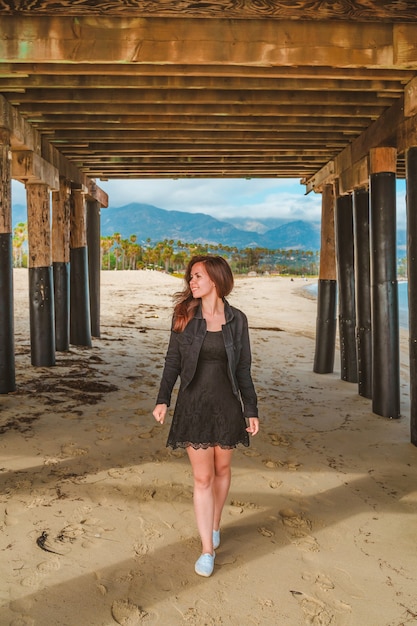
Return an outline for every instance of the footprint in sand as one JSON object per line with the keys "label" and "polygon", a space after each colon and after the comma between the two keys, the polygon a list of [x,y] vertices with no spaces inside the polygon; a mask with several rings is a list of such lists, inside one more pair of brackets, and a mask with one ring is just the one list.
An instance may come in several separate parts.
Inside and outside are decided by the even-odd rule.
{"label": "footprint in sand", "polygon": [[299,462],[295,461],[289,459],[285,461],[269,459],[264,459],[263,464],[269,469],[273,469],[282,468],[286,469],[290,471],[296,471],[302,466]]}
{"label": "footprint in sand", "polygon": [[280,467],[280,462],[274,461],[270,459],[265,459],[264,461],[263,459],[263,464],[269,469],[275,469],[279,467]]}
{"label": "footprint in sand", "polygon": [[293,596],[299,603],[305,618],[307,624],[313,624],[316,626],[330,626],[335,623],[335,615],[331,609],[325,603],[310,596],[300,591],[295,591],[291,591]]}
{"label": "footprint in sand", "polygon": [[69,443],[61,446],[61,454],[67,457],[73,457],[82,456],[88,454],[89,450],[88,448],[83,448],[79,447],[74,443]]}
{"label": "footprint in sand", "polygon": [[271,445],[276,446],[278,446],[287,447],[291,445],[289,439],[284,436],[277,433],[268,433],[270,440]]}
{"label": "footprint in sand", "polygon": [[47,574],[59,570],[61,566],[58,558],[53,558],[49,561],[44,561],[38,564],[37,567],[37,571],[43,574]]}
{"label": "footprint in sand", "polygon": [[141,543],[137,542],[133,544],[133,552],[135,557],[142,557],[148,553],[150,549],[148,545],[145,543]]}
{"label": "footprint in sand", "polygon": [[[308,595],[300,591],[290,591],[299,603],[303,611],[305,617],[308,624],[317,624],[320,626],[325,626],[336,623],[341,626],[349,620],[352,607],[347,603],[339,599],[334,597],[336,586],[328,576],[322,573],[320,573],[315,576],[314,584],[318,587],[317,594],[325,597],[325,600]],[[310,578],[307,576],[303,576],[303,579]]]}
{"label": "footprint in sand", "polygon": [[22,579],[20,583],[23,587],[27,587],[35,589],[39,587],[45,578],[52,573],[60,569],[60,563],[59,558],[55,557],[48,561],[43,561],[38,564],[35,570],[30,574]]}
{"label": "footprint in sand", "polygon": [[250,448],[245,450],[244,449],[243,453],[245,456],[252,457],[256,457],[260,456],[260,454],[256,449]]}
{"label": "footprint in sand", "polygon": [[20,598],[11,601],[9,605],[9,609],[14,613],[19,613],[25,615],[30,612],[33,606],[33,600],[29,597],[23,597],[25,598]]}
{"label": "footprint in sand", "polygon": [[283,481],[270,480],[268,484],[271,489],[276,489],[280,487],[283,483]]}
{"label": "footprint in sand", "polygon": [[312,529],[312,522],[301,513],[297,513],[291,509],[283,509],[279,511],[282,522],[292,543],[301,549],[310,552],[318,552],[320,549],[317,540],[309,533]]}
{"label": "footprint in sand", "polygon": [[113,602],[111,609],[112,616],[115,621],[122,626],[137,626],[148,614],[138,606],[129,600],[120,599]]}
{"label": "footprint in sand", "polygon": [[113,429],[111,427],[101,424],[96,424],[95,426],[95,430],[100,433],[112,433]]}
{"label": "footprint in sand", "polygon": [[20,583],[23,587],[34,588],[32,589],[38,588],[42,580],[42,576],[37,572],[33,572],[35,573],[29,574],[30,575],[24,577],[20,582]]}
{"label": "footprint in sand", "polygon": [[231,500],[230,505],[233,507],[241,508],[244,509],[255,510],[260,508],[260,506],[253,502],[249,502],[236,500]]}
{"label": "footprint in sand", "polygon": [[107,471],[108,476],[115,479],[123,478],[128,474],[128,470],[124,468],[120,468],[116,467],[112,468]]}

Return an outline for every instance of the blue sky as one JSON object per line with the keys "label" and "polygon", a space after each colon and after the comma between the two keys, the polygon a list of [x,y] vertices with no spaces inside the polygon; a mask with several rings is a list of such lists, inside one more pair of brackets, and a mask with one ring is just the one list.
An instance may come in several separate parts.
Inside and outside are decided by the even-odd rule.
{"label": "blue sky", "polygon": [[[321,195],[313,193],[305,195],[305,187],[296,179],[182,179],[174,180],[167,179],[147,180],[120,180],[98,181],[99,186],[108,193],[110,207],[118,207],[134,202],[149,204],[168,210],[176,210],[193,213],[198,212],[206,213],[220,220],[236,217],[255,218],[265,218],[269,217],[315,221],[320,221],[321,213]],[[398,224],[405,227],[405,181],[397,180],[397,202]],[[26,198],[24,186],[13,181],[12,200],[14,204],[25,204]]]}

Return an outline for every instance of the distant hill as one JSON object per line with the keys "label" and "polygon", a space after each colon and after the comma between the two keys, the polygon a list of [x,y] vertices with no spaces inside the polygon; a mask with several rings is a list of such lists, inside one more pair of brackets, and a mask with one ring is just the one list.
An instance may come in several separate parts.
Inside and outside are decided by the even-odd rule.
{"label": "distant hill", "polygon": [[[259,246],[273,249],[282,248],[292,248],[314,250],[318,250],[320,246],[320,228],[318,224],[298,220],[293,222],[265,219],[245,220],[245,229],[236,227],[228,221],[221,221],[203,213],[189,213],[178,211],[169,211],[150,205],[134,203],[122,207],[103,209],[101,213],[101,228],[103,236],[109,236],[118,231],[124,239],[133,234],[137,235],[138,241],[145,242],[148,238],[153,242],[160,241],[165,239],[177,241],[228,245],[242,248]],[[269,229],[271,222],[275,225],[282,224],[274,228]],[[254,229],[249,231],[249,226],[251,222]]]}
{"label": "distant hill", "polygon": [[[299,220],[288,222],[278,227],[268,231],[262,236],[263,246],[270,248],[289,248],[301,250],[320,250],[321,228],[320,224]],[[284,242],[284,245],[275,245],[279,242]]]}
{"label": "distant hill", "polygon": [[222,244],[232,246],[244,247],[257,245],[257,235],[239,230],[229,223],[218,220],[204,213],[189,213],[177,211],[169,211],[147,204],[132,203],[121,207],[104,209],[101,212],[101,230],[103,236],[109,236],[116,232],[120,233],[124,239],[135,233],[139,241],[144,242],[148,239],[155,242],[167,239],[177,241],[203,243]]}
{"label": "distant hill", "polygon": [[241,230],[255,232],[262,234],[268,231],[276,228],[291,221],[284,218],[264,218],[260,219],[255,217],[236,217],[232,218],[228,218],[227,221],[237,228]]}

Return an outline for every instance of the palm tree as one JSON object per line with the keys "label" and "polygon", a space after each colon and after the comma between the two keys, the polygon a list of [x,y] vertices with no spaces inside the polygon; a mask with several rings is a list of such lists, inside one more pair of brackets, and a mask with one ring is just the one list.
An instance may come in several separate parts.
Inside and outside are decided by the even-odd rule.
{"label": "palm tree", "polygon": [[104,237],[101,237],[100,241],[100,245],[102,258],[102,262],[101,266],[103,267],[104,257],[107,253],[108,256],[107,261],[107,269],[110,270],[110,262],[111,260],[110,251],[114,243],[113,238],[114,237],[108,236]]}
{"label": "palm tree", "polygon": [[164,246],[162,250],[162,258],[164,262],[165,267],[165,271],[168,272],[174,252],[173,247],[173,241],[168,241],[166,240],[163,242]]}
{"label": "palm tree", "polygon": [[27,240],[28,236],[27,227],[27,223],[19,222],[16,226],[13,231],[13,251],[14,263],[16,267],[22,267],[23,263],[23,253],[24,245]]}
{"label": "palm tree", "polygon": [[113,234],[114,247],[115,265],[115,270],[119,269],[118,268],[118,264],[119,258],[120,258],[122,253],[121,246],[121,234],[117,232]]}
{"label": "palm tree", "polygon": [[137,269],[137,260],[141,261],[141,255],[142,249],[140,245],[136,244],[137,236],[133,234],[129,239],[128,255],[129,263],[129,269]]}

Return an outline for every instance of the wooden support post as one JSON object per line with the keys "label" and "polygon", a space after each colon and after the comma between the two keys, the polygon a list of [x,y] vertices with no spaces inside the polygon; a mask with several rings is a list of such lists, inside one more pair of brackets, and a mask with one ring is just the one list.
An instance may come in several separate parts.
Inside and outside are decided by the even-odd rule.
{"label": "wooden support post", "polygon": [[55,366],[54,296],[53,289],[53,279],[51,259],[50,214],[50,201],[48,184],[36,183],[26,183],[28,216],[29,278],[30,326],[31,346],[31,361],[33,366]]}
{"label": "wooden support post", "polygon": [[367,398],[372,398],[372,350],[370,268],[369,214],[369,192],[367,188],[355,190],[353,198],[354,254],[356,298],[356,332],[358,363],[358,394]]}
{"label": "wooden support post", "polygon": [[56,351],[69,351],[70,325],[70,249],[69,245],[70,237],[70,183],[61,177],[59,191],[52,191],[52,254],[54,285],[55,319]]}
{"label": "wooden support post", "polygon": [[407,188],[406,199],[408,243],[407,257],[408,279],[409,321],[409,351],[410,373],[410,425],[411,443],[417,446],[417,147],[411,147],[406,154],[406,178]]}
{"label": "wooden support post", "polygon": [[396,263],[396,148],[375,148],[370,151],[370,173],[371,275],[373,376],[372,407],[375,413],[385,417],[396,418],[400,416],[399,349],[398,292]]}
{"label": "wooden support post", "polygon": [[339,293],[339,328],[341,363],[341,379],[350,382],[357,382],[357,360],[355,330],[356,323],[355,304],[354,259],[353,224],[353,217],[352,195],[337,196],[335,220],[336,228],[336,241]]}
{"label": "wooden support post", "polygon": [[91,332],[94,337],[100,337],[100,285],[101,263],[101,250],[100,239],[101,235],[100,220],[100,214],[101,204],[96,200],[89,200],[87,203],[87,237],[88,259],[89,281],[90,306],[91,322]]}
{"label": "wooden support post", "polygon": [[1,321],[0,326],[0,393],[4,394],[15,390],[14,324],[13,309],[13,267],[12,244],[11,180],[10,151],[10,132],[5,129],[0,129],[0,317]]}
{"label": "wooden support post", "polygon": [[334,194],[333,185],[328,184],[323,186],[322,198],[321,244],[317,307],[316,334],[315,353],[313,371],[321,374],[333,372],[334,364],[336,329],[337,290],[336,271],[334,214]]}
{"label": "wooden support post", "polygon": [[71,267],[70,276],[70,344],[92,347],[89,294],[88,261],[86,226],[86,208],[85,197],[81,190],[72,188],[71,199],[71,225],[70,248],[70,263]]}

